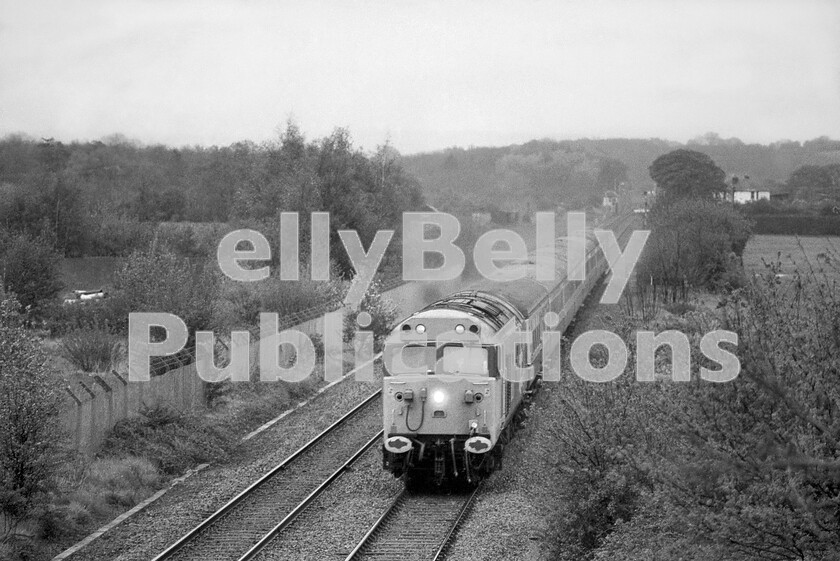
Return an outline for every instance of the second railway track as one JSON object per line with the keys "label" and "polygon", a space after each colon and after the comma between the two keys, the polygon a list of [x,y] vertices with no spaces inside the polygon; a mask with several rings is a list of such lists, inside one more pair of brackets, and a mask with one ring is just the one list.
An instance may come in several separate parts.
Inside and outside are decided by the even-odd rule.
{"label": "second railway track", "polygon": [[156,557],[153,561],[186,560],[212,560],[216,561],[248,559],[267,541],[309,504],[312,499],[381,437],[380,391],[377,391],[251,485]]}
{"label": "second railway track", "polygon": [[427,561],[438,561],[444,558],[448,546],[455,536],[461,524],[466,518],[480,489],[479,485],[471,491],[455,494],[414,494],[406,492],[400,493],[386,511],[374,524],[352,552],[347,556],[346,561],[374,560]]}

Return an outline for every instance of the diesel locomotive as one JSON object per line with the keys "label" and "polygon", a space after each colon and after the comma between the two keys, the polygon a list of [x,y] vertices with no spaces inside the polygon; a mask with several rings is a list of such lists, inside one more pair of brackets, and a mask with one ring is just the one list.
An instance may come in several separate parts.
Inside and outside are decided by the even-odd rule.
{"label": "diesel locomotive", "polygon": [[[437,301],[399,323],[386,339],[382,352],[387,375],[383,378],[383,467],[397,477],[405,476],[407,485],[414,488],[427,482],[462,481],[475,484],[500,465],[505,444],[511,439],[516,416],[522,405],[537,389],[543,364],[542,331],[546,329],[563,332],[571,322],[586,297],[607,270],[607,262],[591,229],[585,236],[585,281],[572,281],[567,274],[568,238],[558,238],[553,247],[537,250],[554,252],[555,275],[552,281],[538,280],[536,272],[537,252],[530,253],[527,259],[511,262],[504,267],[505,277],[518,280],[482,280],[466,289]],[[630,233],[630,219],[622,216],[611,225],[622,247]],[[516,345],[505,344],[514,331],[527,333],[527,339]],[[527,379],[513,374],[529,367],[535,375]],[[544,325],[546,316],[554,318],[549,326]]]}

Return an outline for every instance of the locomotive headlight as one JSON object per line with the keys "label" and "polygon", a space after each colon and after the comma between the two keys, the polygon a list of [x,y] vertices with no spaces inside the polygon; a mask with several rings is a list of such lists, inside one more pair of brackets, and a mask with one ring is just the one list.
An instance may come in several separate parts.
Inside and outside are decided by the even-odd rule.
{"label": "locomotive headlight", "polygon": [[425,325],[421,324],[418,324],[415,329],[417,333],[421,334],[424,333],[426,329]]}
{"label": "locomotive headlight", "polygon": [[460,334],[464,333],[465,329],[464,325],[461,324],[457,324],[455,328],[455,332],[458,334]]}
{"label": "locomotive headlight", "polygon": [[436,390],[432,395],[432,399],[435,404],[441,404],[445,401],[446,397],[445,393],[444,392],[440,390]]}

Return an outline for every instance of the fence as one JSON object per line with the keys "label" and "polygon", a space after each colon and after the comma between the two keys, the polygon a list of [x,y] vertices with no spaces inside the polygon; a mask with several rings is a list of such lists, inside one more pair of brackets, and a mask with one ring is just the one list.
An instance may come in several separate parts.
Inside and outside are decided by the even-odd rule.
{"label": "fence", "polygon": [[152,378],[146,382],[130,382],[123,376],[115,372],[91,376],[88,383],[82,382],[66,387],[67,403],[62,412],[62,425],[68,429],[75,449],[84,453],[91,454],[99,448],[109,431],[119,420],[137,415],[144,407],[168,406],[181,411],[204,408],[205,398],[203,381],[196,375],[195,365],[189,365]]}

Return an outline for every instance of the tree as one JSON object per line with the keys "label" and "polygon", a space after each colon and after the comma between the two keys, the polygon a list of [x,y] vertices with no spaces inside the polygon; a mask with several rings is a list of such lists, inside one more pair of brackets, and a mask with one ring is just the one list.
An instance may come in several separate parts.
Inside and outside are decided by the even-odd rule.
{"label": "tree", "polygon": [[47,358],[40,346],[20,325],[20,317],[16,314],[20,304],[0,290],[0,511],[5,524],[5,535],[13,532],[16,524],[28,516],[37,503],[36,498],[48,489],[56,464],[60,431],[59,418],[62,396],[59,385],[59,379],[46,369]]}
{"label": "tree", "polygon": [[840,189],[840,176],[837,172],[837,166],[826,166],[804,165],[796,169],[788,179],[787,186],[791,193],[797,198],[808,200],[819,199],[837,194]]}
{"label": "tree", "polygon": [[372,331],[374,338],[374,347],[376,351],[380,351],[384,340],[390,332],[397,317],[397,310],[393,301],[381,293],[381,287],[378,282],[374,282],[369,287],[358,309],[352,310],[344,318],[344,341],[350,341],[359,329],[356,320],[360,312],[367,312],[371,317],[371,323],[362,329]]}
{"label": "tree", "polygon": [[15,294],[21,305],[35,309],[55,298],[62,286],[57,255],[52,250],[46,242],[20,234],[11,235],[0,233],[0,276],[4,290]]}
{"label": "tree", "polygon": [[219,277],[208,264],[196,264],[185,258],[180,258],[167,249],[161,250],[138,251],[129,256],[115,279],[115,293],[112,299],[120,324],[115,326],[123,332],[130,312],[165,312],[178,315],[187,325],[191,338],[196,330],[213,329],[213,310],[219,291]]}
{"label": "tree", "polygon": [[602,158],[599,163],[600,168],[598,174],[597,181],[599,188],[603,191],[616,189],[619,184],[628,180],[628,166],[623,162],[613,158]]}
{"label": "tree", "polygon": [[657,200],[667,204],[672,201],[683,198],[706,199],[713,199],[716,194],[726,192],[725,174],[708,155],[692,150],[678,149],[656,158],[649,168],[650,177],[656,182],[659,194]]}
{"label": "tree", "polygon": [[651,281],[659,286],[674,290],[688,283],[693,286],[722,287],[740,283],[738,256],[742,254],[750,234],[750,225],[743,215],[728,205],[721,205],[709,201],[681,200],[669,205],[657,206],[651,214],[649,222],[652,232],[640,260],[638,276],[646,282]]}

